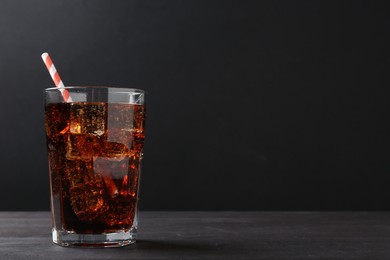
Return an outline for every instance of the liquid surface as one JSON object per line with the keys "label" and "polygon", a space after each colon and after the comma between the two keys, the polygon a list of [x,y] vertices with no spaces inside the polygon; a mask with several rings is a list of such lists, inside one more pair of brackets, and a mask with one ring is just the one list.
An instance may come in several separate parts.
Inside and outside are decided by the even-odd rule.
{"label": "liquid surface", "polygon": [[74,103],[57,103],[49,104],[45,107],[47,144],[48,148],[52,211],[54,225],[59,230],[73,231],[86,234],[91,233],[114,232],[121,230],[128,230],[132,227],[136,210],[140,164],[144,140],[144,131],[145,111],[142,105],[76,102]]}

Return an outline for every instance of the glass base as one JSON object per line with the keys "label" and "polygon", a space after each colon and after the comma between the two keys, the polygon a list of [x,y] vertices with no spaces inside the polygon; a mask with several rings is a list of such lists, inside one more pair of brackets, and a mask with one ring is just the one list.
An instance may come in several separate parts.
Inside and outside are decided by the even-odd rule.
{"label": "glass base", "polygon": [[120,247],[136,243],[136,229],[134,228],[129,231],[125,232],[123,231],[114,233],[92,234],[77,234],[73,232],[65,231],[59,231],[54,228],[52,231],[53,242],[58,245],[66,247],[88,247],[92,248],[111,247]]}

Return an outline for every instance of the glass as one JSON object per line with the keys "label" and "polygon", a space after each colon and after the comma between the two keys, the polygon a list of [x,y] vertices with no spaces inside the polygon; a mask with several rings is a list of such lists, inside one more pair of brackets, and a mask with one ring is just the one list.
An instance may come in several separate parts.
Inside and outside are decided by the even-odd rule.
{"label": "glass", "polygon": [[60,91],[56,88],[45,89],[45,126],[47,141],[51,198],[52,232],[53,242],[62,246],[103,247],[112,247],[128,245],[135,242],[137,229],[137,208],[140,173],[140,169],[144,139],[145,107],[144,108],[145,92],[137,89],[102,87],[66,87],[72,101],[65,103]]}

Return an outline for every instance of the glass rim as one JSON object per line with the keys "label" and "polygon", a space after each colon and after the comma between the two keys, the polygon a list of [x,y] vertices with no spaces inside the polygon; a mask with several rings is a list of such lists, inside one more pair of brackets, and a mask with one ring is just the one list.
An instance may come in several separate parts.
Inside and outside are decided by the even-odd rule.
{"label": "glass rim", "polygon": [[[66,86],[62,89],[73,90],[75,90],[80,89],[78,90],[87,89],[104,89],[109,90],[107,89],[115,90],[119,90],[114,92],[116,93],[136,93],[145,94],[146,92],[145,90],[133,88],[114,87],[104,86]],[[51,88],[46,88],[45,87],[44,92],[57,91],[60,89],[56,87],[49,87]]]}

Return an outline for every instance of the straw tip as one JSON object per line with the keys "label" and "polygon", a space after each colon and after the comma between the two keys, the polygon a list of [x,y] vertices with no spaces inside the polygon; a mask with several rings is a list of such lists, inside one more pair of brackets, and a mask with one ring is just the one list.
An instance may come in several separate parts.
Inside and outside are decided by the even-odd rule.
{"label": "straw tip", "polygon": [[41,54],[41,56],[44,60],[48,55],[48,54],[49,53],[45,52]]}

